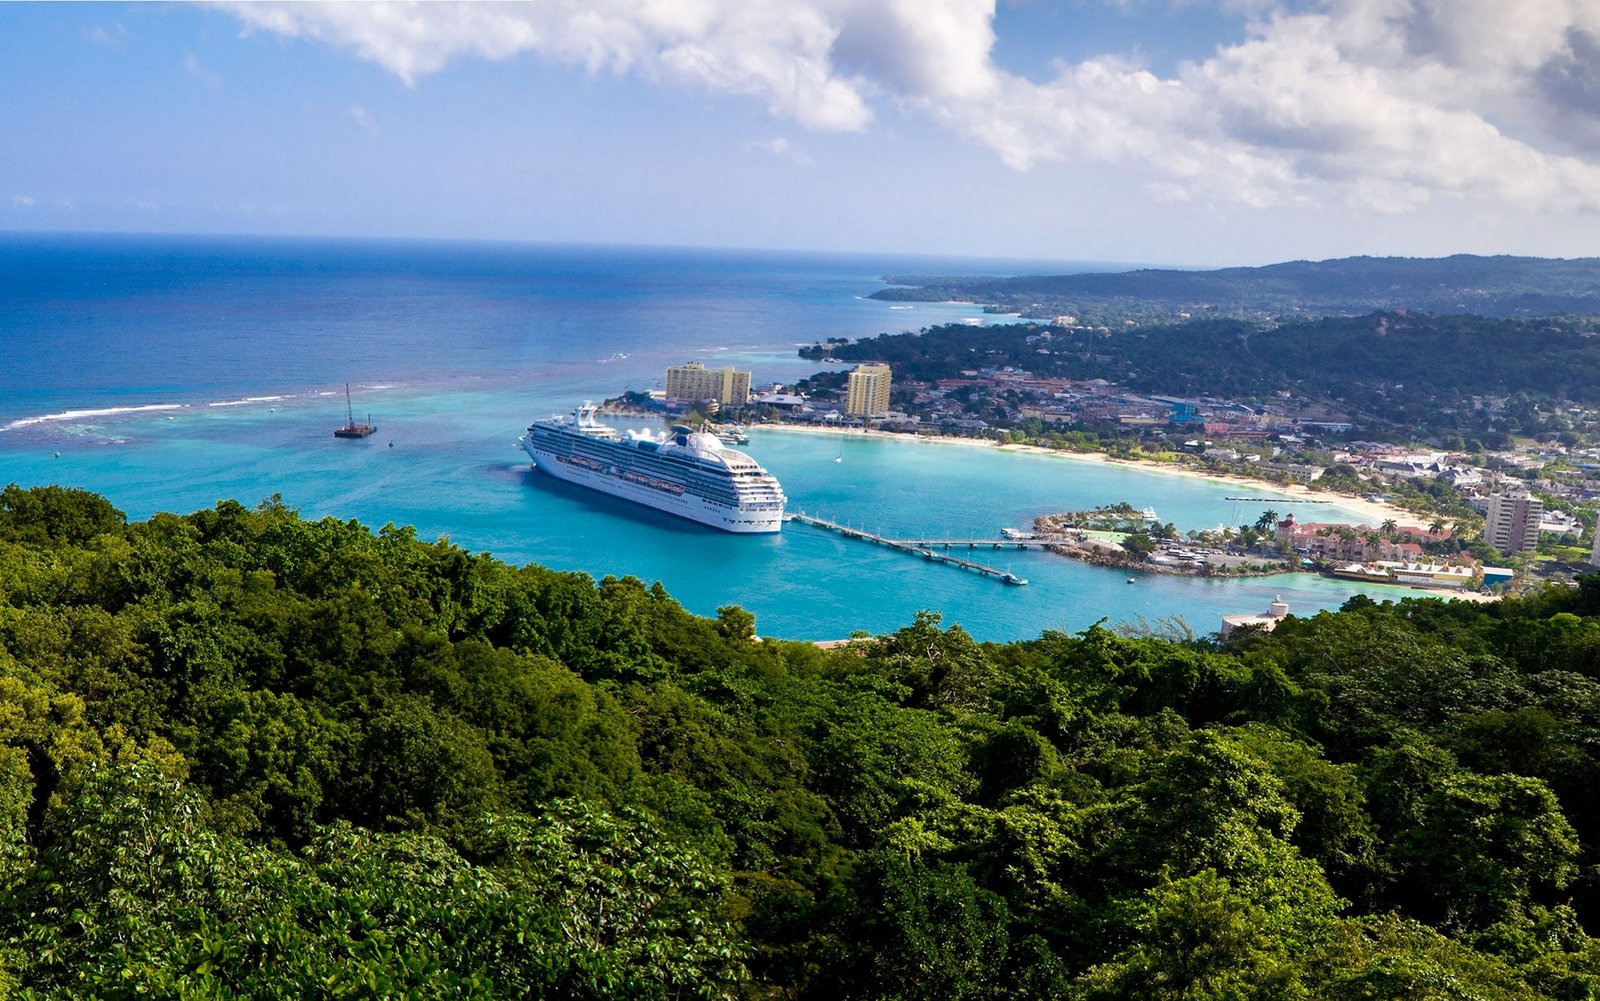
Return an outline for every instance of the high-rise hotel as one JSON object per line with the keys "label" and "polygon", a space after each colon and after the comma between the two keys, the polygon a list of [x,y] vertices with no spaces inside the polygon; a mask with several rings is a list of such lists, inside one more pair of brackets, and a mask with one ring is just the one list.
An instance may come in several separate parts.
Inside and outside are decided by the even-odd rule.
{"label": "high-rise hotel", "polygon": [[689,362],[684,365],[669,367],[666,372],[665,395],[672,399],[689,402],[714,401],[721,405],[742,406],[749,400],[751,373],[747,371],[738,371],[731,367],[711,370],[696,362]]}
{"label": "high-rise hotel", "polygon": [[1542,500],[1519,491],[1493,494],[1487,500],[1484,540],[1506,554],[1536,549],[1540,522],[1542,518]]}
{"label": "high-rise hotel", "polygon": [[870,417],[889,412],[891,371],[889,366],[884,364],[860,364],[848,375],[846,414]]}

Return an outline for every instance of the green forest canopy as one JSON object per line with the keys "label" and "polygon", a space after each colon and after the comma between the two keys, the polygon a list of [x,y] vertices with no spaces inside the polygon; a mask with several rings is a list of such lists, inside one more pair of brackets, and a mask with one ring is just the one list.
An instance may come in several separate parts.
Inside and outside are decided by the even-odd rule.
{"label": "green forest canopy", "polygon": [[747,612],[692,617],[655,584],[508,565],[402,528],[303,518],[277,500],[128,522],[102,498],[73,489],[0,491],[0,992],[17,996],[158,997],[1443,998],[1592,997],[1600,987],[1600,857],[1600,579],[1486,606],[1423,599],[1381,605],[1362,598],[1227,647],[1122,636],[1101,626],[1014,643],[980,645],[930,612],[892,633],[837,651],[757,636]]}
{"label": "green forest canopy", "polygon": [[1336,403],[1372,420],[1429,427],[1482,424],[1484,414],[1474,415],[1474,397],[1530,396],[1600,406],[1600,339],[1591,323],[1550,320],[1532,321],[1463,316],[1376,313],[1364,316],[1298,321],[1269,328],[1238,320],[1194,320],[1108,334],[1027,324],[980,327],[954,324],[802,349],[806,357],[888,363],[898,379],[931,380],[959,377],[963,371],[1011,366],[1045,377],[1106,380],[1143,392],[1264,400],[1283,390],[1298,399]]}

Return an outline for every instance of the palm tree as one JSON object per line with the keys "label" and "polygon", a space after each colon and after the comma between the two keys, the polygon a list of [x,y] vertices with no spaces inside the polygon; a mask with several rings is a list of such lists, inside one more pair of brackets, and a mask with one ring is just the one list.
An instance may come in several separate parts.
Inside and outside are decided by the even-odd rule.
{"label": "palm tree", "polygon": [[1381,525],[1379,531],[1383,538],[1391,540],[1396,537],[1398,530],[1397,522],[1391,518],[1384,521]]}
{"label": "palm tree", "polygon": [[1428,527],[1429,534],[1438,535],[1445,529],[1445,522],[1441,519],[1435,519]]}
{"label": "palm tree", "polygon": [[1278,520],[1278,516],[1277,512],[1271,509],[1266,509],[1255,523],[1255,527],[1260,531],[1264,533],[1273,529]]}

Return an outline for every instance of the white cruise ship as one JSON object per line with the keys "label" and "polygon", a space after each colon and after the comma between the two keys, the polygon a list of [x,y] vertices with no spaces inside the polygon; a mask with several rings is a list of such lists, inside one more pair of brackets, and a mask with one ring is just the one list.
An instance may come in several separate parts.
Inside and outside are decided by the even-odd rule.
{"label": "white cruise ship", "polygon": [[537,467],[553,476],[696,521],[712,527],[735,533],[768,533],[780,531],[786,498],[777,479],[744,453],[727,447],[713,434],[676,425],[664,440],[646,435],[620,436],[614,428],[595,420],[596,406],[586,403],[566,416],[532,422],[519,442]]}

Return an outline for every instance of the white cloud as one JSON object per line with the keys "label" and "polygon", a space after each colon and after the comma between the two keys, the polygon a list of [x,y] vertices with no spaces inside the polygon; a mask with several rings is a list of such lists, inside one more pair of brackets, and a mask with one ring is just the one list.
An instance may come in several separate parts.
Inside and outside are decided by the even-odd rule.
{"label": "white cloud", "polygon": [[35,205],[35,199],[31,196],[23,194],[18,194],[13,197],[13,204],[18,207],[25,208],[29,208]]}
{"label": "white cloud", "polygon": [[364,106],[358,104],[351,106],[348,110],[348,115],[367,135],[376,135],[378,130],[375,122],[370,113]]}
{"label": "white cloud", "polygon": [[812,162],[810,155],[790,142],[787,138],[779,136],[768,140],[753,140],[746,144],[747,148],[765,153],[778,158],[788,160],[799,166],[809,166]]}
{"label": "white cloud", "polygon": [[522,53],[667,84],[754,97],[778,115],[817,130],[860,130],[871,124],[873,102],[890,102],[927,116],[1019,170],[1078,159],[1126,164],[1148,176],[1149,190],[1158,197],[1251,205],[1346,202],[1399,212],[1439,199],[1473,199],[1537,209],[1600,209],[1600,0],[1329,0],[1313,5],[1262,0],[1221,0],[1222,7],[1250,15],[1247,37],[1165,77],[1112,55],[1063,66],[1054,79],[1038,83],[1010,73],[994,63],[994,0],[548,0],[535,4],[244,4],[229,8],[251,28],[343,46],[412,83],[460,58],[507,59]]}
{"label": "white cloud", "polygon": [[632,72],[657,81],[753,96],[766,102],[773,113],[790,117],[813,129],[855,130],[864,127],[872,118],[856,82],[836,76],[829,56],[838,32],[823,9],[807,3],[717,0],[551,0],[535,4],[467,3],[442,4],[248,3],[229,7],[249,27],[346,46],[395,73],[409,84],[464,55],[499,61],[526,52],[587,67],[590,71]]}
{"label": "white cloud", "polygon": [[126,38],[126,28],[118,22],[109,30],[101,25],[95,25],[86,32],[87,39],[92,43],[112,48],[121,48]]}
{"label": "white cloud", "polygon": [[183,60],[183,66],[189,73],[207,87],[213,89],[220,87],[222,81],[219,75],[205,67],[193,53],[187,53]]}

